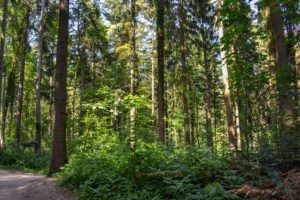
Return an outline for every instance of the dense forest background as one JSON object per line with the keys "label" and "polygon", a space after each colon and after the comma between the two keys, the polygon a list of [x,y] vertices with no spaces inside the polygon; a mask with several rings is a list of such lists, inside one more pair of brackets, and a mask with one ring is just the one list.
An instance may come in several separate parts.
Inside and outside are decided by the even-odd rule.
{"label": "dense forest background", "polygon": [[[51,175],[62,170],[59,174],[61,185],[73,185],[84,199],[238,199],[244,196],[225,192],[247,183],[254,198],[299,198],[300,182],[285,184],[281,175],[291,170],[300,168],[300,144],[299,109],[300,99],[299,1],[295,0],[200,0],[70,0],[0,0],[1,39],[0,54],[0,117],[1,121],[0,148],[0,164],[36,170]],[[275,188],[276,192],[266,193],[266,188]]]}

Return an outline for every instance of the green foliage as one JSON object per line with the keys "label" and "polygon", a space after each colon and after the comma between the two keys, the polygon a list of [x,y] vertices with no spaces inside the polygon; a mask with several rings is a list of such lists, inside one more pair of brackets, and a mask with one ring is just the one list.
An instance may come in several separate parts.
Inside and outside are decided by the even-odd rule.
{"label": "green foliage", "polygon": [[49,159],[49,153],[43,152],[39,152],[38,154],[28,151],[29,150],[24,151],[23,149],[7,148],[3,150],[0,150],[0,165],[7,166],[11,167],[9,168],[19,169],[41,173],[46,174],[49,164],[50,157]]}
{"label": "green foliage", "polygon": [[207,185],[203,190],[205,195],[205,199],[218,200],[228,199],[232,199],[231,195],[227,193],[226,192],[223,187],[222,185],[217,182],[214,182],[214,183]]}
{"label": "green foliage", "polygon": [[[234,178],[230,175],[225,173],[229,166],[229,157],[221,157],[211,153],[209,150],[192,147],[176,148],[163,146],[153,143],[146,143],[141,140],[136,141],[135,151],[130,150],[127,140],[120,143],[120,138],[107,134],[102,134],[95,137],[89,137],[83,136],[77,141],[79,144],[86,140],[94,145],[83,149],[81,144],[77,146],[76,153],[72,155],[68,163],[60,174],[60,185],[65,186],[74,186],[80,193],[82,199],[230,199],[230,196],[226,193],[222,183],[228,184],[228,182],[239,180]],[[236,186],[241,182],[232,182],[231,186]]]}

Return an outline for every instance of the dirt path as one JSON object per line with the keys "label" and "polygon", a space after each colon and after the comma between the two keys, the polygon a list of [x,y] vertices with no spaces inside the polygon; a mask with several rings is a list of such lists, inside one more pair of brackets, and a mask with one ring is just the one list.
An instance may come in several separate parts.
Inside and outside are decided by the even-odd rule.
{"label": "dirt path", "polygon": [[69,192],[64,189],[56,187],[56,179],[52,178],[45,178],[45,176],[13,170],[0,169],[0,200],[74,200],[75,198],[70,195]]}

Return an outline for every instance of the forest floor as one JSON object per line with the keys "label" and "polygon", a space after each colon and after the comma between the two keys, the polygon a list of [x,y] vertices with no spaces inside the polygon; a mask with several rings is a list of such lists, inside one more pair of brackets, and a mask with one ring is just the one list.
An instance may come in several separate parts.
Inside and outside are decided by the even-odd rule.
{"label": "forest floor", "polygon": [[14,170],[0,169],[0,200],[60,200],[74,200],[75,198],[70,192],[65,189],[57,187],[56,184],[57,179],[53,178],[47,178],[43,175],[41,175]]}

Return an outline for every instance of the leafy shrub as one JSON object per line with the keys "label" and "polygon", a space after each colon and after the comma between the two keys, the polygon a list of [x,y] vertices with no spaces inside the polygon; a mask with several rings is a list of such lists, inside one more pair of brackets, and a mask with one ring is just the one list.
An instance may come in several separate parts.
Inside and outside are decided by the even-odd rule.
{"label": "leafy shrub", "polygon": [[168,199],[178,199],[182,200],[203,199],[230,199],[221,183],[229,180],[224,172],[228,167],[228,159],[219,157],[209,152],[209,150],[194,147],[182,148],[175,148],[158,145],[154,143],[146,143],[141,141],[137,141],[135,151],[131,151],[126,142],[117,145],[116,138],[104,135],[94,142],[93,149],[77,149],[78,153],[72,155],[68,163],[60,174],[60,185],[65,186],[71,186],[79,190],[82,199]]}
{"label": "leafy shrub", "polygon": [[46,172],[46,168],[48,168],[49,164],[50,157],[49,156],[46,152],[41,152],[37,154],[32,152],[25,152],[21,149],[7,148],[4,150],[0,150],[0,163],[1,165],[10,166],[19,169],[24,169],[38,171],[42,171]]}

